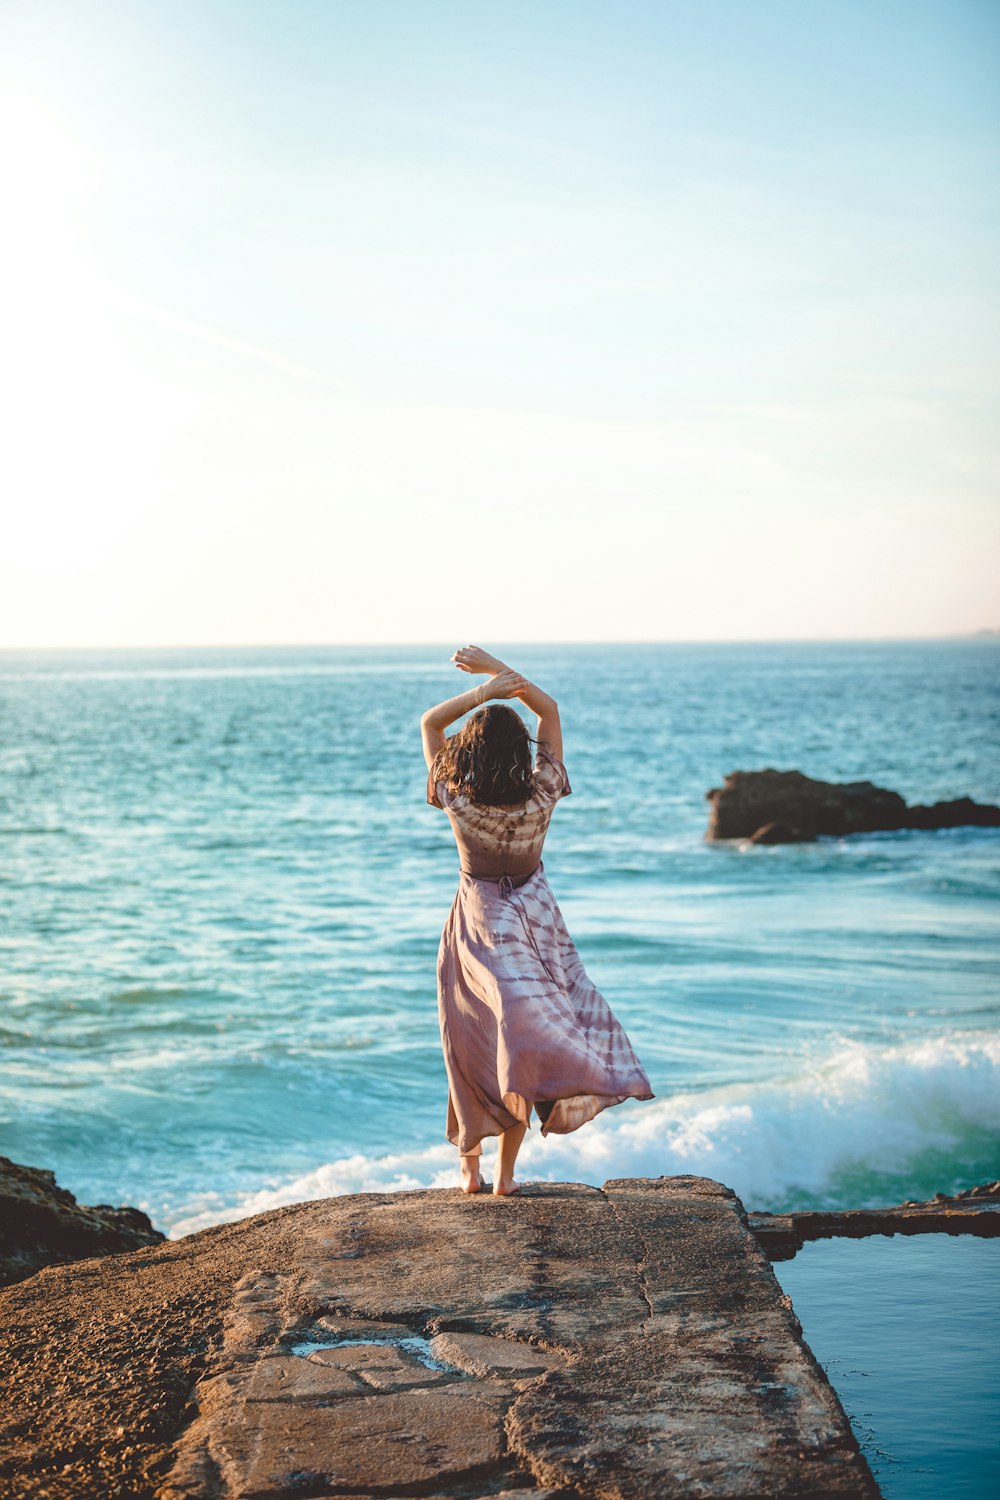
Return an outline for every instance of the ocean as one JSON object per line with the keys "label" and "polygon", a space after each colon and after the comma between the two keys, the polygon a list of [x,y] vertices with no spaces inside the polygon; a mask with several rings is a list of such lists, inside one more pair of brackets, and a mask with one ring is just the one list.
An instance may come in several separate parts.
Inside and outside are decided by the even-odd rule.
{"label": "ocean", "polygon": [[[434,959],[458,875],[449,821],[427,803],[418,719],[424,708],[472,684],[447,661],[455,643],[439,646],[0,652],[0,1153],[51,1170],[82,1202],[134,1203],[171,1237],[308,1197],[455,1183],[458,1160],[444,1135],[446,1086],[437,1025]],[[573,1135],[541,1140],[534,1120],[519,1162],[522,1179],[586,1181],[691,1171],[724,1180],[754,1209],[874,1205],[950,1191],[1000,1177],[1000,829],[908,831],[773,847],[706,844],[707,792],[734,769],[794,768],[827,780],[871,779],[918,803],[959,796],[1000,803],[1000,642],[985,637],[912,641],[508,646],[485,642],[560,700],[572,794],[556,807],[544,854],[546,873],[587,969],[628,1031],[657,1098],[614,1107]]]}

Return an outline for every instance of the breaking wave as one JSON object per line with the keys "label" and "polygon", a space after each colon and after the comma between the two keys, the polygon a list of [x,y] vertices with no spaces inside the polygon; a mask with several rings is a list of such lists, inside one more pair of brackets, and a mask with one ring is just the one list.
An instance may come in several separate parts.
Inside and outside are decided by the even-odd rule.
{"label": "breaking wave", "polygon": [[[793,1076],[764,1083],[677,1094],[640,1105],[627,1100],[571,1135],[540,1138],[534,1119],[517,1163],[521,1180],[582,1182],[598,1186],[608,1179],[690,1173],[725,1181],[751,1209],[865,1206],[958,1189],[1000,1175],[1000,1037],[986,1033],[959,1033],[888,1047],[846,1042],[821,1063]],[[226,1201],[221,1194],[204,1195],[187,1206],[167,1230],[171,1238],[297,1202],[351,1193],[453,1187],[457,1179],[456,1150],[445,1141],[408,1151],[372,1157],[359,1153],[333,1160],[291,1180]],[[485,1176],[490,1176],[491,1142],[484,1142]]]}

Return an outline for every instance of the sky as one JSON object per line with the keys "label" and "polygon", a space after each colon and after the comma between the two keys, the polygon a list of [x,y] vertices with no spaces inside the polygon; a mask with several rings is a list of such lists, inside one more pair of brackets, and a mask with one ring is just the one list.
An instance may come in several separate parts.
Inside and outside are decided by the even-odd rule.
{"label": "sky", "polygon": [[524,640],[744,640],[934,636],[1000,626],[997,396],[1000,372],[1000,4],[984,0],[649,0],[0,0],[2,443],[0,447],[0,647]]}

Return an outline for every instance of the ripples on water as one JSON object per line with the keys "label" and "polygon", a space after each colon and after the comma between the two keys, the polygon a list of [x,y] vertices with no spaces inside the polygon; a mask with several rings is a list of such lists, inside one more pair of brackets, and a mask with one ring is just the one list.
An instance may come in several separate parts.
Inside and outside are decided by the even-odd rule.
{"label": "ripples on water", "polygon": [[[0,656],[0,955],[0,1055],[5,1099],[0,1151],[50,1169],[84,1201],[135,1202],[173,1234],[315,1193],[452,1181],[455,1153],[443,1140],[445,1083],[435,1011],[435,950],[457,877],[448,820],[425,804],[418,717],[425,706],[469,685],[438,647],[98,653],[15,652]],[[961,795],[1000,802],[1000,647],[988,640],[881,643],[510,648],[509,656],[560,698],[573,795],[556,809],[545,868],[588,968],[625,1024],[650,1074],[657,1101],[614,1109],[575,1135],[525,1146],[528,1176],[588,1179],[683,1170],[725,1177],[755,1206],[896,1200],[1000,1174],[996,1023],[1000,833],[976,829],[886,834],[775,848],[707,847],[705,792],[732,770],[776,766],[834,780],[869,778],[921,803]]]}
{"label": "ripples on water", "polygon": [[997,1241],[939,1234],[908,1238],[875,1236],[864,1240],[834,1239],[809,1243],[789,1262],[776,1264],[775,1272],[794,1305],[808,1343],[835,1386],[885,1500],[993,1500],[1000,1491],[1000,1453],[996,1441],[1000,1411],[994,1344],[984,1327],[984,1309],[996,1305],[1000,1289],[1000,1256]]}

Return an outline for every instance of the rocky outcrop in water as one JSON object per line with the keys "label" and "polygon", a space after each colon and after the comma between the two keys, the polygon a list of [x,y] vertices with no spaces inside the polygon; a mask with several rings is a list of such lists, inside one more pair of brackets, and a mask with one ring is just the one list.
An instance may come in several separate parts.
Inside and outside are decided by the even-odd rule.
{"label": "rocky outcrop in water", "polygon": [[915,829],[937,829],[971,825],[1000,827],[1000,807],[977,803],[967,797],[925,805],[908,805],[899,794],[868,781],[833,783],[812,778],[797,770],[781,771],[769,768],[759,771],[729,773],[721,788],[712,788],[705,794],[712,807],[706,837],[709,841],[746,838],[755,843],[774,844],[815,840],[820,835],[844,836],[856,833]]}
{"label": "rocky outcrop in water", "polygon": [[939,1193],[924,1202],[910,1201],[890,1208],[831,1211],[805,1211],[786,1214],[750,1213],[748,1222],[771,1261],[784,1261],[792,1258],[805,1242],[828,1237],[862,1238],[872,1235],[910,1235],[928,1233],[970,1234],[981,1237],[1000,1237],[1000,1184],[999,1180],[951,1195]]}
{"label": "rocky outcrop in water", "polygon": [[35,1274],[44,1265],[125,1251],[161,1242],[166,1237],[152,1226],[146,1214],[131,1206],[79,1205],[71,1192],[59,1187],[51,1171],[18,1164],[0,1155],[0,1288]]}

